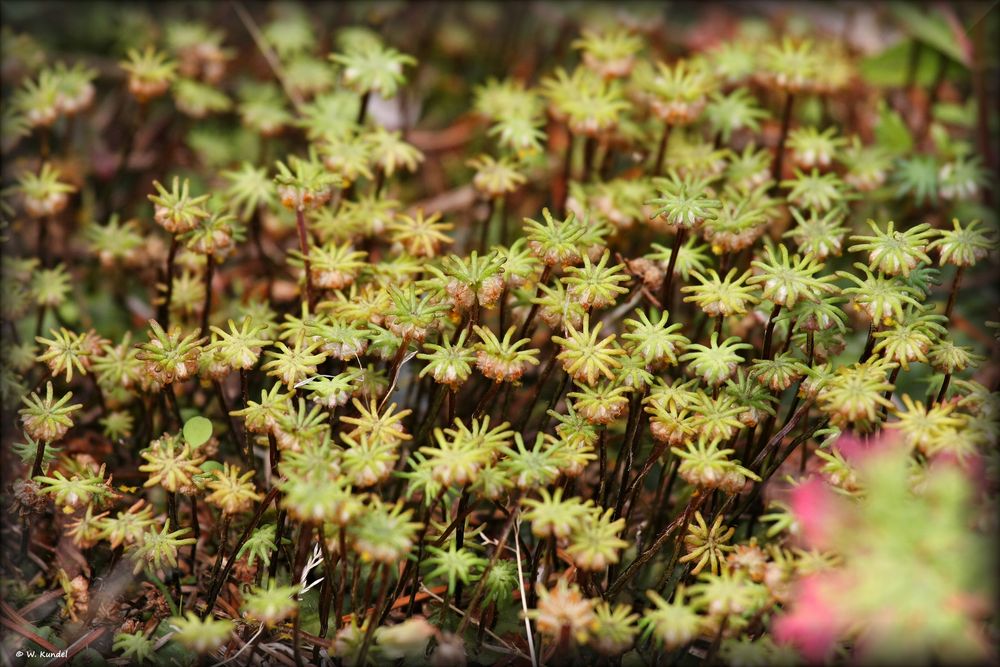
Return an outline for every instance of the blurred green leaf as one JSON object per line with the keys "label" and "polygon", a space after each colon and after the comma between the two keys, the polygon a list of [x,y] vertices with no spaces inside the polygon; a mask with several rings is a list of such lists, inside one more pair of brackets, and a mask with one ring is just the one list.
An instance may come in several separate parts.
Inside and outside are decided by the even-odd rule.
{"label": "blurred green leaf", "polygon": [[195,416],[185,422],[183,429],[183,433],[185,441],[190,444],[192,448],[196,448],[207,442],[212,435],[213,429],[211,421],[204,417],[200,416]]}
{"label": "blurred green leaf", "polygon": [[926,12],[917,5],[908,3],[896,3],[891,6],[891,10],[907,32],[914,38],[968,68],[971,64],[967,53],[960,47],[950,26],[938,12]]}
{"label": "blurred green leaf", "polygon": [[976,119],[976,111],[975,100],[971,98],[963,105],[948,102],[936,104],[933,109],[933,115],[936,120],[942,123],[967,128],[971,128],[975,125]]}
{"label": "blurred green leaf", "polygon": [[913,146],[913,137],[901,116],[895,111],[888,107],[883,100],[879,113],[879,119],[874,128],[876,139],[879,145],[895,155],[901,155],[910,151]]}
{"label": "blurred green leaf", "polygon": [[199,466],[202,471],[207,474],[210,474],[216,471],[224,471],[224,465],[218,461],[212,460],[207,460]]}
{"label": "blurred green leaf", "polygon": [[[859,61],[858,70],[863,79],[870,85],[890,87],[898,87],[905,85],[910,63],[913,39],[904,39],[880,52]],[[916,85],[929,86],[935,78],[938,65],[936,55],[927,49],[920,49],[913,78]]]}

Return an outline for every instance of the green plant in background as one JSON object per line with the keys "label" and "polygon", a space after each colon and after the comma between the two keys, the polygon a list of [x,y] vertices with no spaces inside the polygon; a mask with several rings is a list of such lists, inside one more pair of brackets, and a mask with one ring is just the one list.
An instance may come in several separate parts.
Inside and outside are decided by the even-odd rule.
{"label": "green plant in background", "polygon": [[995,538],[997,473],[996,313],[996,100],[984,47],[997,40],[997,12],[970,6],[866,6],[807,13],[793,3],[767,14],[752,6],[645,8],[532,2],[508,13],[498,4],[366,4],[158,7],[73,6],[74,34],[49,6],[5,3],[0,208],[0,406],[5,420],[0,461],[12,475],[3,493],[4,652],[67,648],[70,661],[197,664],[837,664],[986,662],[997,654],[995,586],[983,556]]}

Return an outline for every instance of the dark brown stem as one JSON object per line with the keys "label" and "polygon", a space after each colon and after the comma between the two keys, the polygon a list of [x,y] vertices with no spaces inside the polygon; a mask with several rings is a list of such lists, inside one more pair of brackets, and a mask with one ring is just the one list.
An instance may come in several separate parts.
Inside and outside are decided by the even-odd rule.
{"label": "dark brown stem", "polygon": [[[634,458],[638,432],[640,431],[642,420],[640,418],[642,414],[641,406],[648,389],[644,387],[642,391],[635,394],[631,401],[625,434],[615,465],[612,477],[618,484],[618,498],[615,504],[615,518],[619,516],[623,506],[629,475]],[[605,494],[602,498],[602,504],[607,504],[608,499]],[[609,484],[606,491],[610,492],[611,485]]]}
{"label": "dark brown stem", "polygon": [[367,622],[367,626],[360,650],[357,664],[365,665],[367,656],[376,625],[375,619],[380,617],[381,611],[387,597],[390,580],[389,573],[391,566],[387,564],[382,566],[382,579],[377,601],[371,608],[371,613],[368,617]]}
{"label": "dark brown stem", "polygon": [[51,140],[50,134],[51,130],[49,127],[42,126],[39,131],[39,154],[41,165],[40,163],[39,170],[48,161],[51,152],[51,148],[50,144]]}
{"label": "dark brown stem", "polygon": [[654,165],[653,175],[658,177],[662,172],[663,166],[669,142],[672,126],[670,123],[665,123],[664,128],[658,148]]}
{"label": "dark brown stem", "polygon": [[[517,335],[517,339],[525,338],[539,308],[539,304],[536,302],[531,305],[526,318],[521,327]],[[552,267],[546,264],[536,286],[534,298],[537,299],[541,292],[541,287],[546,284],[552,272]]]}
{"label": "dark brown stem", "polygon": [[163,390],[175,421],[177,428],[181,428],[183,425],[183,421],[175,393],[173,385],[169,384],[164,387]]}
{"label": "dark brown stem", "polygon": [[481,574],[476,588],[466,608],[466,612],[459,624],[455,634],[461,636],[468,624],[472,619],[473,612],[483,595],[490,571],[495,565],[503,551],[518,516],[519,502],[519,496],[514,496],[508,515],[493,553],[489,561]]}
{"label": "dark brown stem", "polygon": [[944,400],[948,390],[950,383],[951,377],[951,373],[946,373],[944,376],[941,387],[934,402],[935,403],[940,403]]}
{"label": "dark brown stem", "polygon": [[670,465],[669,470],[669,474],[661,474],[660,482],[658,486],[656,495],[652,504],[650,517],[652,526],[656,526],[665,522],[667,517],[670,506],[670,500],[673,486],[679,471],[680,461],[675,459],[672,463],[669,459],[664,462],[663,473],[666,473],[668,464]]}
{"label": "dark brown stem", "polygon": [[[305,524],[300,529],[298,545],[292,573],[293,580],[297,581],[301,572],[305,567],[309,554],[309,547],[313,530],[313,526],[309,524]],[[298,667],[303,667],[303,662],[301,652],[301,614],[297,613],[294,618],[292,631],[293,657],[295,662]]]}
{"label": "dark brown stem", "polygon": [[426,416],[420,427],[417,431],[413,442],[416,446],[420,446],[425,440],[440,412],[440,409],[446,395],[449,391],[447,385],[440,384]]}
{"label": "dark brown stem", "polygon": [[484,393],[482,398],[475,408],[471,417],[474,420],[478,418],[483,412],[496,395],[499,389],[503,383],[495,380],[487,389]]}
{"label": "dark brown stem", "polygon": [[563,393],[565,392],[570,382],[571,378],[569,374],[563,372],[563,380],[556,392],[551,397],[545,411],[541,416],[541,422],[538,429],[539,433],[543,431],[548,427],[548,423],[551,417],[549,412],[554,410]]}
{"label": "dark brown stem", "polygon": [[[829,420],[824,419],[794,439],[792,443],[773,465],[761,475],[765,482],[781,465],[796,447],[810,438],[819,430],[825,427]],[[744,514],[753,504],[763,488],[763,484],[757,484],[738,510],[733,513],[731,517],[732,522]],[[732,496],[720,510],[720,512],[726,512],[736,496]],[[762,461],[764,457],[762,456],[755,460]],[[752,534],[752,527],[746,534]],[[785,433],[790,432],[790,428]]]}
{"label": "dark brown stem", "polygon": [[307,227],[303,211],[300,209],[296,209],[296,222],[300,251],[303,256],[305,279],[305,303],[308,307],[310,314],[314,311],[315,304],[311,270],[311,263],[309,257],[309,244]]}
{"label": "dark brown stem", "polygon": [[557,363],[557,353],[553,353],[543,369],[539,378],[536,382],[529,400],[525,404],[521,418],[515,430],[522,432],[527,425],[539,397],[544,386],[548,381]]}
{"label": "dark brown stem", "polygon": [[249,403],[249,390],[248,373],[246,369],[241,368],[239,372],[242,409],[247,408]]}
{"label": "dark brown stem", "polygon": [[498,312],[498,320],[499,324],[498,329],[502,332],[506,330],[507,308],[507,303],[509,292],[509,284],[507,280],[505,280],[503,289],[499,301]]}
{"label": "dark brown stem", "polygon": [[[465,529],[467,519],[469,499],[469,486],[467,483],[462,490],[456,510],[455,544],[457,549],[462,549],[464,545]],[[461,580],[456,584],[454,598],[456,606],[461,608],[461,604],[463,589]]]}
{"label": "dark brown stem", "polygon": [[370,91],[367,91],[361,95],[358,112],[356,119],[356,123],[359,127],[359,129],[363,126],[366,116],[368,104],[370,97]]}
{"label": "dark brown stem", "polygon": [[223,513],[221,519],[219,530],[219,546],[216,557],[216,560],[210,576],[210,580],[213,586],[217,578],[222,566],[225,556],[228,539],[228,534],[231,518],[229,514]]}
{"label": "dark brown stem", "polygon": [[567,144],[559,191],[557,195],[558,199],[557,206],[560,216],[565,215],[567,205],[569,189],[569,183],[571,179],[573,152],[575,137],[567,128]]}
{"label": "dark brown stem", "polygon": [[387,612],[405,589],[412,576],[412,582],[410,599],[407,606],[406,617],[411,617],[415,608],[420,579],[419,572],[424,555],[425,547],[425,539],[433,509],[448,491],[448,487],[442,487],[435,498],[425,507],[422,525],[417,538],[417,556],[415,561],[409,559],[405,564],[397,586],[383,615],[379,618],[379,624],[384,623]]}
{"label": "dark brown stem", "polygon": [[658,442],[642,465],[635,479],[630,482],[627,477],[628,471],[627,469],[623,475],[623,479],[622,490],[619,495],[616,508],[615,517],[621,516],[627,502],[629,506],[629,517],[631,514],[632,507],[645,478],[652,469],[659,458],[667,448],[667,443],[660,443]]}
{"label": "dark brown stem", "polygon": [[100,410],[101,415],[106,415],[108,411],[104,394],[95,374],[92,373],[88,375],[90,382],[93,386]]}
{"label": "dark brown stem", "polygon": [[786,92],[785,103],[783,108],[781,124],[781,130],[772,167],[772,193],[780,187],[780,183],[782,178],[785,147],[791,119],[794,100],[794,94],[790,92]]}
{"label": "dark brown stem", "polygon": [[729,615],[724,616],[719,624],[719,628],[714,637],[705,659],[705,663],[706,667],[712,667],[716,664],[716,660],[724,632],[727,626]]}
{"label": "dark brown stem", "polygon": [[[278,494],[277,487],[271,489],[265,497],[259,504],[252,520],[246,527],[239,540],[234,547],[232,553],[238,553],[257,526],[266,509]],[[220,577],[215,580],[210,587],[205,609],[202,615],[203,620],[214,611],[215,602],[234,564],[236,559],[230,558],[226,563]]]}
{"label": "dark brown stem", "polygon": [[[325,639],[329,626],[329,616],[333,595],[336,585],[335,567],[337,563],[328,549],[324,527],[322,522],[317,525],[318,540],[323,558],[324,578],[321,587],[319,612],[320,618],[320,629],[319,636]],[[313,662],[319,665],[319,650],[320,646],[315,644],[313,654]]]}
{"label": "dark brown stem", "polygon": [[456,392],[447,390],[445,404],[446,402],[446,418],[445,423],[450,425],[454,423],[456,416],[456,405],[457,401]]}
{"label": "dark brown stem", "polygon": [[597,141],[595,137],[589,135],[585,137],[584,146],[584,159],[582,169],[583,169],[580,180],[582,182],[589,182],[592,177],[593,164]]}
{"label": "dark brown stem", "polygon": [[[618,486],[618,498],[615,504],[615,518],[620,517],[625,506],[625,501],[631,492],[631,486],[629,482],[629,475],[632,471],[632,463],[635,458],[636,445],[639,441],[638,435],[643,423],[642,414],[642,401],[646,394],[646,389],[634,399],[628,418],[628,423],[625,428],[625,442],[621,444],[624,452],[624,462],[622,466],[621,482]],[[649,473],[657,457],[651,457],[643,466],[644,474],[641,470],[637,480]]]}
{"label": "dark brown stem", "polygon": [[46,304],[40,304],[37,308],[36,320],[34,334],[36,338],[42,335],[44,322],[47,309]]}
{"label": "dark brown stem", "polygon": [[197,499],[195,495],[189,495],[189,499],[191,515],[191,522],[192,536],[194,540],[191,546],[190,561],[190,570],[193,576],[197,577],[197,572],[196,568],[198,543],[200,540],[201,533],[200,522],[197,513]]}
{"label": "dark brown stem", "polygon": [[599,469],[599,480],[597,492],[597,499],[599,503],[604,497],[607,484],[607,458],[606,427],[600,427],[598,439]]}
{"label": "dark brown stem", "polygon": [[49,268],[50,261],[48,237],[49,220],[50,216],[46,215],[38,219],[37,223],[38,227],[37,232],[37,242],[36,253],[42,269]]}
{"label": "dark brown stem", "polygon": [[[177,496],[175,492],[167,491],[167,509],[168,519],[171,528],[175,531],[180,530],[181,527],[179,517]],[[180,603],[181,597],[180,576],[177,566],[171,569],[170,577],[173,587],[173,597]]]}
{"label": "dark brown stem", "polygon": [[43,467],[44,455],[47,444],[45,440],[40,439],[37,443],[36,453],[31,470],[31,474],[30,476],[32,479],[43,474]]}
{"label": "dark brown stem", "polygon": [[[885,400],[890,401],[895,389],[895,385],[902,366],[897,365],[891,372],[888,381],[888,383],[893,385],[893,388],[886,391],[884,395]],[[881,412],[881,418],[883,422],[886,420],[888,413],[888,406],[883,406]]]}
{"label": "dark brown stem", "polygon": [[771,352],[773,333],[776,324],[776,320],[781,310],[781,304],[775,303],[770,314],[768,322],[766,326],[764,340],[761,355],[762,360],[769,360],[771,357]]}
{"label": "dark brown stem", "polygon": [[340,526],[338,533],[338,541],[339,557],[341,565],[341,576],[337,584],[337,589],[335,595],[335,628],[339,630],[341,626],[344,606],[345,589],[348,573],[348,564],[346,534],[346,527]]}
{"label": "dark brown stem", "polygon": [[[241,409],[247,409],[249,401],[249,394],[248,375],[247,370],[241,368],[239,372],[240,381],[241,403]],[[244,422],[243,435],[243,440],[242,444],[244,453],[249,455],[249,460],[253,463],[253,453],[250,434]]]}
{"label": "dark brown stem", "polygon": [[506,209],[507,199],[507,194],[499,196],[497,203],[497,214],[500,231],[500,244],[506,247],[508,245],[509,237],[509,227]]}
{"label": "dark brown stem", "polygon": [[677,229],[674,242],[663,283],[660,300],[664,308],[669,310],[671,306],[672,288],[672,284],[677,257],[684,242],[685,242],[687,234],[687,228],[683,226]]}
{"label": "dark brown stem", "polygon": [[875,335],[878,331],[879,327],[875,321],[870,324],[865,347],[859,360],[859,364],[865,362],[872,354],[875,343]]}
{"label": "dark brown stem", "polygon": [[597,173],[600,179],[604,181],[610,181],[612,178],[612,173],[615,163],[615,156],[613,146],[605,140],[604,145],[604,150],[597,168]]}
{"label": "dark brown stem", "polygon": [[179,245],[178,238],[172,235],[170,248],[168,254],[166,266],[165,293],[163,302],[160,307],[158,319],[162,324],[163,330],[169,330],[170,316],[170,307],[172,299],[174,276],[174,267],[176,255]]}
{"label": "dark brown stem", "polygon": [[201,336],[208,335],[209,329],[209,320],[211,311],[212,299],[212,283],[214,275],[215,264],[213,255],[209,253],[206,257],[206,269],[204,279],[204,295],[201,324]]}
{"label": "dark brown stem", "polygon": [[759,453],[757,453],[749,467],[752,470],[762,471],[763,463],[769,458],[772,451],[779,446],[782,441],[795,427],[808,412],[812,404],[808,402],[797,409],[789,418],[785,424],[766,444]]}
{"label": "dark brown stem", "polygon": [[348,580],[350,583],[350,593],[352,614],[356,617],[360,611],[359,607],[360,595],[359,593],[361,564],[359,555],[355,554],[353,560],[354,568],[353,566],[352,574]]}
{"label": "dark brown stem", "polygon": [[177,499],[176,493],[167,491],[167,509],[168,519],[170,520],[171,526],[175,531],[180,529],[180,523],[178,514]]}
{"label": "dark brown stem", "polygon": [[375,199],[379,197],[385,184],[386,176],[385,171],[381,168],[377,168],[372,187],[372,195]]}
{"label": "dark brown stem", "polygon": [[[996,102],[991,100],[986,77],[988,61],[986,30],[988,21],[984,17],[974,23],[972,30],[973,46],[972,84],[977,110],[976,127],[977,145],[982,152],[988,170],[995,175],[997,167],[995,142],[990,137],[991,120],[995,117]],[[984,203],[991,209],[995,194],[993,187],[982,188]],[[992,11],[992,7],[986,11]]]}
{"label": "dark brown stem", "polygon": [[268,432],[269,454],[269,463],[271,467],[271,473],[272,481],[278,474],[277,470],[280,457],[280,452],[276,438],[273,433]]}
{"label": "dark brown stem", "polygon": [[652,559],[666,543],[674,532],[687,523],[687,519],[697,510],[706,499],[706,495],[695,491],[683,512],[662,530],[653,543],[633,560],[609,587],[605,597],[611,598],[618,594],[621,590],[646,562]]}
{"label": "dark brown stem", "polygon": [[954,276],[944,314],[945,318],[950,321],[956,302],[957,296],[962,278],[963,278],[965,267],[963,266],[958,266]]}
{"label": "dark brown stem", "polygon": [[[547,539],[537,539],[534,548],[528,557],[526,572],[535,573],[539,573],[539,566],[543,557],[543,550],[547,549],[554,538],[550,534]],[[529,594],[528,606],[533,608],[535,601],[535,592],[533,589]],[[542,578],[538,576],[539,582]]]}
{"label": "dark brown stem", "polygon": [[485,254],[489,246],[490,228],[496,204],[496,200],[492,198],[487,203],[487,209],[486,214],[481,222],[479,249],[481,253]]}

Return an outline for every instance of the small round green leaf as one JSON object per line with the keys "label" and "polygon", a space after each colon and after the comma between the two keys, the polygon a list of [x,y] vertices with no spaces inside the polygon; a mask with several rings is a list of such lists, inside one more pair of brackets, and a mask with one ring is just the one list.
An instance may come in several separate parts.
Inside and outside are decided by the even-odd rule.
{"label": "small round green leaf", "polygon": [[212,422],[207,418],[200,416],[194,416],[184,424],[183,431],[184,440],[194,448],[201,446],[211,438],[213,430]]}

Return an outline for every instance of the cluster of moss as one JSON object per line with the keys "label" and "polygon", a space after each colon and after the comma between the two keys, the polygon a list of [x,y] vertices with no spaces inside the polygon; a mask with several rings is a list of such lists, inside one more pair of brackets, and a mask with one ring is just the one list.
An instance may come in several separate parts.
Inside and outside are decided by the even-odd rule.
{"label": "cluster of moss", "polygon": [[[970,45],[963,70],[943,50],[929,96],[920,88],[921,45],[913,41],[910,78],[885,84],[886,54],[863,57],[851,41],[800,20],[690,18],[715,35],[710,45],[676,44],[658,16],[542,4],[524,8],[541,29],[501,15],[499,5],[278,6],[252,12],[238,4],[162,22],[137,7],[117,17],[117,62],[102,54],[63,56],[41,31],[4,32],[3,338],[4,594],[18,608],[7,647],[74,648],[74,659],[179,662],[391,664],[686,662],[768,664],[886,659],[983,661],[996,653],[987,547],[995,533],[998,392],[992,278],[999,241],[991,201],[996,176],[973,148],[996,119],[980,101],[983,55]],[[890,20],[923,35],[945,22],[899,10]],[[500,26],[511,43],[479,48],[491,26]]]}

